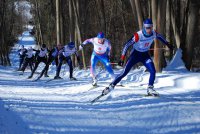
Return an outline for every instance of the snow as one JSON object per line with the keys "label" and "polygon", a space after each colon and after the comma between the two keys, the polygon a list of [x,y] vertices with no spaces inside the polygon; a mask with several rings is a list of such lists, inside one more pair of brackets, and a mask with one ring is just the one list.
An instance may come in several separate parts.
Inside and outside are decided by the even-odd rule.
{"label": "snow", "polygon": [[15,2],[15,6],[16,8],[15,9],[17,13],[22,14],[23,14],[23,16],[30,20],[31,18],[32,20],[33,15],[32,17],[31,10],[31,5],[32,7],[31,3],[25,0],[26,1],[19,1]]}
{"label": "snow", "polygon": [[[45,82],[55,76],[55,66],[51,66],[49,72],[50,78],[42,78],[37,82],[33,82],[27,78],[30,74],[30,70],[27,70],[23,76],[19,75],[20,72],[15,71],[18,66],[18,58],[15,48],[10,55],[12,59],[12,67],[6,67],[0,66],[0,133],[5,134],[51,134],[98,134],[131,134],[135,133],[142,134],[150,133],[161,134],[200,133],[200,73],[196,73],[190,72],[184,69],[183,61],[181,63],[181,54],[179,49],[175,57],[163,73],[158,73],[155,82],[155,88],[162,96],[158,98],[152,97],[144,97],[140,94],[145,94],[149,76],[144,67],[133,70],[123,79],[122,83],[125,87],[116,86],[115,90],[92,105],[90,101],[99,95],[105,87],[109,85],[110,81],[110,77],[106,72],[100,68],[96,69],[99,74],[98,80],[99,87],[92,90],[90,74],[90,70],[84,70],[74,69],[74,75],[79,81],[69,81],[68,66],[63,65],[61,76],[65,79]],[[23,37],[26,41],[31,41],[31,36],[24,34]],[[113,71],[118,75],[123,69],[117,69]],[[39,73],[45,64],[41,64],[37,70]],[[39,76],[36,73],[34,77]]]}
{"label": "snow", "polygon": [[182,59],[182,50],[180,49],[179,48],[176,52],[175,56],[173,58],[169,64],[164,70],[167,71],[180,71],[178,72],[182,71],[186,71],[187,73],[187,70]]}

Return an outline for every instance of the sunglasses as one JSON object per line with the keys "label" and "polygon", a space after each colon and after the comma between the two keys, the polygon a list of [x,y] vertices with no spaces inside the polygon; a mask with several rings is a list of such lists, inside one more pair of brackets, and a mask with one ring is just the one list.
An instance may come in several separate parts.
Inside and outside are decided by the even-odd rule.
{"label": "sunglasses", "polygon": [[145,27],[145,29],[151,29],[153,27]]}

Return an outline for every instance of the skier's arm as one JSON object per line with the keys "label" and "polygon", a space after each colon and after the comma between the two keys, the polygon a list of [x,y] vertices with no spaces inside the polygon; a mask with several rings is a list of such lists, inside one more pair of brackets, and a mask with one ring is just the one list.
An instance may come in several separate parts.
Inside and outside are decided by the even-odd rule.
{"label": "skier's arm", "polygon": [[34,49],[32,50],[37,52],[36,53],[41,51],[39,50]]}
{"label": "skier's arm", "polygon": [[82,50],[83,47],[88,44],[93,44],[93,38],[91,38],[86,40],[79,46],[79,50]]}
{"label": "skier's arm", "polygon": [[173,50],[173,46],[169,44],[169,42],[160,34],[156,32],[156,38],[158,39],[162,42],[167,46],[169,47],[167,48],[171,48],[169,49]]}
{"label": "skier's arm", "polygon": [[133,36],[126,42],[122,51],[121,60],[124,61],[126,53],[127,53],[127,51],[131,45],[132,45],[136,42],[138,41],[139,37],[137,33],[135,33],[134,36]]}
{"label": "skier's arm", "polygon": [[77,58],[78,64],[81,65],[80,57],[78,53],[77,49],[75,49],[75,54]]}

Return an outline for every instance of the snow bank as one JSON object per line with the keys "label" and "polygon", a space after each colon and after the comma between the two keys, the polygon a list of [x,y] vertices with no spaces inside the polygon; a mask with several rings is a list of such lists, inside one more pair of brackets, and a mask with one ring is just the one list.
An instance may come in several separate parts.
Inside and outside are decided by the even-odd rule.
{"label": "snow bank", "polygon": [[164,69],[162,70],[165,71],[184,71],[182,72],[186,71],[187,73],[187,70],[184,63],[182,59],[182,50],[180,49],[179,48],[176,52],[176,53],[173,58],[170,62],[168,66]]}

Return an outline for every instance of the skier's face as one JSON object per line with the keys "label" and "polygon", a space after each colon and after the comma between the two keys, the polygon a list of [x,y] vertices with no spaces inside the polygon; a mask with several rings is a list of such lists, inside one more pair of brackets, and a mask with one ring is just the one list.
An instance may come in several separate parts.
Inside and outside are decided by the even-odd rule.
{"label": "skier's face", "polygon": [[104,38],[98,38],[98,42],[99,44],[103,44],[104,42]]}
{"label": "skier's face", "polygon": [[145,27],[145,30],[147,34],[151,34],[152,32],[153,27]]}

